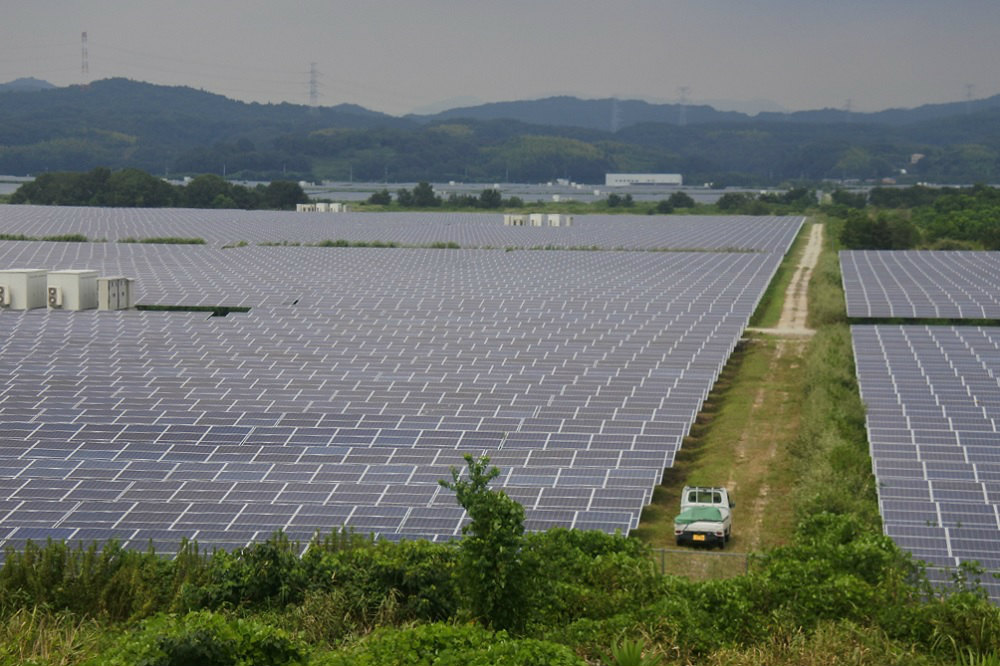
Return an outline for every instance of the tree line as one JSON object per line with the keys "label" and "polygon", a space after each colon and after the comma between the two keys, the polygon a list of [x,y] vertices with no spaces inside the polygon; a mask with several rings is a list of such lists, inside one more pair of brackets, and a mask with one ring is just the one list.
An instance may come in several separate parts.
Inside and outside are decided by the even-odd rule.
{"label": "tree line", "polygon": [[866,195],[862,193],[834,192],[829,212],[843,220],[840,242],[845,249],[903,250],[910,249],[963,250],[1000,250],[1000,190],[982,184],[967,188],[935,188],[920,186],[905,188],[875,188]]}
{"label": "tree line", "polygon": [[84,173],[70,172],[41,173],[34,181],[23,184],[11,195],[10,202],[17,204],[93,206],[118,207],[166,207],[294,210],[296,204],[308,202],[308,197],[298,183],[287,181],[274,181],[268,184],[249,187],[230,182],[219,176],[211,174],[197,176],[183,185],[175,185],[138,169],[130,168],[114,171],[106,167],[98,167]]}

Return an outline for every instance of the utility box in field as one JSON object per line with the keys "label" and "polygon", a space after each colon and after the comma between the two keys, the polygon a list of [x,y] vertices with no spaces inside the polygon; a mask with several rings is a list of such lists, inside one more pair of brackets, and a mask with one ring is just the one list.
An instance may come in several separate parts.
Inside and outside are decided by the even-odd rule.
{"label": "utility box in field", "polygon": [[96,309],[98,305],[97,282],[98,272],[90,270],[62,270],[49,272],[47,276],[46,297],[47,304],[50,309],[77,310]]}
{"label": "utility box in field", "polygon": [[98,310],[120,310],[129,309],[134,306],[133,285],[133,279],[121,276],[110,276],[97,278],[98,292]]}
{"label": "utility box in field", "polygon": [[46,297],[47,271],[43,269],[11,269],[0,271],[0,308],[16,310],[27,310],[46,307]]}
{"label": "utility box in field", "polygon": [[530,226],[537,227],[543,226],[545,219],[545,214],[539,213],[533,213],[529,215]]}

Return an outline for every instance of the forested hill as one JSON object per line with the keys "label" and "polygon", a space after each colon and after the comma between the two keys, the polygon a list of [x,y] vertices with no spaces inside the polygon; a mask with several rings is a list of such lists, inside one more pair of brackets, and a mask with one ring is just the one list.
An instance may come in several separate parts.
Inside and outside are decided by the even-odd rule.
{"label": "forested hill", "polygon": [[1000,99],[868,114],[822,111],[751,116],[698,106],[651,105],[646,102],[557,98],[456,110],[432,117],[393,117],[348,104],[314,109],[302,105],[245,103],[186,87],[169,87],[111,78],[83,86],[0,93],[0,173],[22,175],[51,171],[87,171],[97,167],[134,167],[160,175],[211,173],[232,177],[390,181],[538,182],[564,177],[583,183],[603,183],[606,172],[680,172],[688,182],[722,185],[763,185],[828,178],[921,180],[948,183],[995,182],[1000,178]]}
{"label": "forested hill", "polygon": [[435,114],[409,117],[426,123],[455,119],[493,120],[498,119],[516,120],[530,124],[580,127],[589,129],[613,131],[640,123],[664,123],[678,125],[741,123],[756,120],[818,124],[846,122],[887,125],[897,127],[942,118],[1000,108],[1000,95],[975,101],[925,105],[912,109],[890,109],[873,113],[849,112],[839,109],[826,109],[785,113],[766,112],[753,116],[734,111],[720,111],[704,104],[654,104],[639,100],[596,99],[588,100],[565,96],[558,96],[526,101],[506,101],[451,109]]}
{"label": "forested hill", "polygon": [[427,123],[456,119],[495,120],[515,120],[530,124],[564,127],[580,127],[588,129],[614,131],[623,127],[647,122],[678,124],[682,122],[691,124],[746,121],[751,117],[737,112],[719,111],[707,105],[653,104],[639,100],[627,100],[603,99],[587,100],[565,96],[558,96],[534,100],[501,102],[451,109],[432,115],[408,117]]}
{"label": "forested hill", "polygon": [[[0,97],[0,172],[20,175],[45,170],[87,170],[96,166],[124,167],[136,166],[162,173],[166,167],[171,171],[206,170],[196,156],[191,164],[186,164],[194,154],[213,153],[212,144],[240,139],[245,149],[257,141],[268,147],[276,137],[287,134],[306,133],[327,128],[410,127],[414,123],[350,104],[314,109],[303,105],[246,103],[187,87],[168,87],[122,79],[108,79],[81,86],[24,91],[13,90]],[[284,168],[309,172],[309,162],[300,160]],[[286,161],[289,156],[270,153],[266,148],[260,157]]]}

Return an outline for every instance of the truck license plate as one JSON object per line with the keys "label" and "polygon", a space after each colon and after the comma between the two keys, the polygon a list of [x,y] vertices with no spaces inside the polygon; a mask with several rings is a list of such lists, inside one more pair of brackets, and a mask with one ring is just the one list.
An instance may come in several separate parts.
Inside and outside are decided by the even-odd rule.
{"label": "truck license plate", "polygon": [[692,536],[692,540],[695,541],[705,541],[705,535],[701,534],[695,534],[693,535]]}

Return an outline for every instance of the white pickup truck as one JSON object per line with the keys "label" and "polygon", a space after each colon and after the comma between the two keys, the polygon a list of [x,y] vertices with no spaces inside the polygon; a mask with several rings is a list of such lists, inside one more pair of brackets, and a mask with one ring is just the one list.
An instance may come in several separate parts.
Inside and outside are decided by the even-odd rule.
{"label": "white pickup truck", "polygon": [[736,505],[729,497],[727,489],[722,487],[692,487],[686,486],[683,490],[680,504],[681,512],[675,517],[674,528],[676,543],[680,545],[687,543],[724,547],[730,538],[732,527],[731,509]]}

